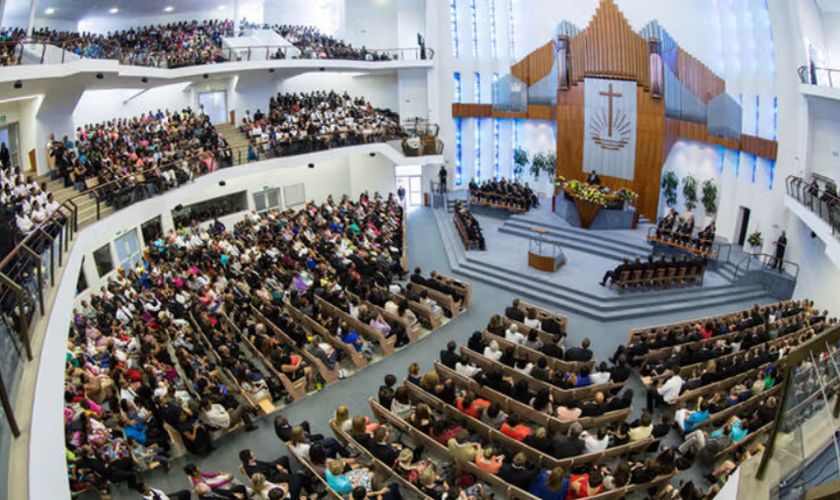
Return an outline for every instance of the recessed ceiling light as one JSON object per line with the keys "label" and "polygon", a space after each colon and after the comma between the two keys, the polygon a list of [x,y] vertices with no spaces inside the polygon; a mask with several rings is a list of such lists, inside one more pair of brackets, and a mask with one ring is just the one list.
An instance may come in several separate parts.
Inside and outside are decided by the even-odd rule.
{"label": "recessed ceiling light", "polygon": [[224,10],[228,7],[225,5],[219,5],[218,10]]}
{"label": "recessed ceiling light", "polygon": [[55,9],[53,8],[48,8],[45,10],[45,14],[48,15],[50,15],[55,13]]}
{"label": "recessed ceiling light", "polygon": [[109,11],[110,14],[117,14],[119,11],[119,9],[115,7],[116,8],[111,8]]}
{"label": "recessed ceiling light", "polygon": [[174,9],[174,7],[172,6],[168,6],[163,9],[166,12],[172,12]]}

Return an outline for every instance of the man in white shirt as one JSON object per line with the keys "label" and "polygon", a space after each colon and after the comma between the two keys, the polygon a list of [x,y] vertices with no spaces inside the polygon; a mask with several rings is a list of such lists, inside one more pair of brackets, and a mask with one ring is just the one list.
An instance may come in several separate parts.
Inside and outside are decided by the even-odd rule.
{"label": "man in white shirt", "polygon": [[602,361],[595,371],[590,374],[591,385],[599,385],[608,383],[610,380],[611,374],[607,367],[606,362]]}
{"label": "man in white shirt", "polygon": [[518,325],[514,323],[509,326],[505,333],[505,339],[514,343],[518,345],[522,345],[526,340],[526,336],[518,331]]}
{"label": "man in white shirt", "polygon": [[145,500],[190,500],[192,496],[190,491],[184,490],[173,493],[166,494],[162,490],[151,488],[147,483],[141,483],[136,487],[141,496]]}
{"label": "man in white shirt", "polygon": [[237,408],[230,410],[226,410],[222,405],[213,403],[209,400],[205,399],[202,403],[201,411],[199,417],[202,422],[212,427],[219,429],[225,430],[235,426],[241,421],[245,423],[247,433],[251,432],[259,428],[251,421],[251,414],[256,411],[241,402]]}
{"label": "man in white shirt", "polygon": [[460,360],[456,363],[455,368],[456,372],[464,376],[471,378],[477,373],[482,370],[473,364],[469,363],[466,357],[461,356]]}
{"label": "man in white shirt", "polygon": [[24,212],[23,206],[18,206],[17,213],[15,219],[16,227],[22,234],[27,235],[33,230],[34,226],[33,222],[30,219]]}
{"label": "man in white shirt", "polygon": [[670,405],[674,403],[679,396],[684,384],[684,381],[679,374],[670,369],[665,372],[666,379],[664,383],[660,383],[658,387],[654,389],[649,389],[647,395],[647,404],[649,413],[653,413],[654,407],[657,403]]}

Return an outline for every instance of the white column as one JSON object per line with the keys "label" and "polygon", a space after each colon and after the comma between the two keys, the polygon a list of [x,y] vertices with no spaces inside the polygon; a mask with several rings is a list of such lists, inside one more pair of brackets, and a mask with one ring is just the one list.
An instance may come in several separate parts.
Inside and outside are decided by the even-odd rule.
{"label": "white column", "polygon": [[35,16],[36,0],[30,0],[30,7],[28,20],[27,31],[27,38],[31,37],[33,32]]}
{"label": "white column", "polygon": [[233,0],[233,10],[234,32],[234,37],[238,33],[240,24],[239,11],[239,0]]}
{"label": "white column", "polygon": [[6,5],[7,1],[5,0],[0,0],[0,26],[3,26],[3,19]]}

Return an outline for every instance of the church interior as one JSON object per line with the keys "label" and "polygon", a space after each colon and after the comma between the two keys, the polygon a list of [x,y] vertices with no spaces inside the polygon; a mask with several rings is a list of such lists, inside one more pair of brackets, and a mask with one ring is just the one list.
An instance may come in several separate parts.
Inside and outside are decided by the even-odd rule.
{"label": "church interior", "polygon": [[0,0],[0,497],[16,500],[577,500],[818,500],[840,497],[840,201],[838,196],[840,120],[840,1],[828,0],[151,0]]}

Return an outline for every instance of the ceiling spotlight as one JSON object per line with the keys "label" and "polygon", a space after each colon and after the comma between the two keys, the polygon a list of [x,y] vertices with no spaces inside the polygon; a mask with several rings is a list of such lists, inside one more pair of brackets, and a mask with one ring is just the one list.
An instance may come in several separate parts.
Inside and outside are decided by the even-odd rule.
{"label": "ceiling spotlight", "polygon": [[163,9],[166,12],[172,12],[174,9],[174,7],[172,6],[168,6]]}
{"label": "ceiling spotlight", "polygon": [[225,5],[219,5],[218,8],[218,10],[224,10],[228,7]]}
{"label": "ceiling spotlight", "polygon": [[117,14],[119,11],[119,9],[115,7],[113,9],[112,7],[109,11],[110,14]]}
{"label": "ceiling spotlight", "polygon": [[48,8],[45,10],[45,14],[48,15],[50,15],[55,13],[55,9],[53,8]]}

